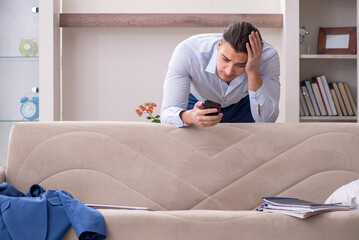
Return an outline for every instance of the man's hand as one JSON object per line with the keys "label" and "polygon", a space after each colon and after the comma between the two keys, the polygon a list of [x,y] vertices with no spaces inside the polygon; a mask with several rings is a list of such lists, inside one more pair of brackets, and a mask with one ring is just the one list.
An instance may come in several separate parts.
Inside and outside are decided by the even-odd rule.
{"label": "man's hand", "polygon": [[215,125],[219,123],[220,122],[223,115],[222,113],[219,113],[219,115],[210,116],[206,116],[206,114],[210,113],[214,113],[218,111],[216,108],[202,109],[203,102],[198,101],[192,110],[183,111],[180,115],[180,116],[185,124],[190,125],[194,124],[194,125],[202,127],[210,127]]}
{"label": "man's hand", "polygon": [[245,72],[247,73],[248,79],[248,89],[252,91],[255,91],[261,87],[262,83],[262,79],[259,70],[259,65],[261,60],[263,47],[264,44],[260,39],[258,32],[253,32],[249,35],[249,39],[250,45],[246,42],[246,46],[248,54],[248,59],[247,63],[245,67]]}
{"label": "man's hand", "polygon": [[256,71],[259,71],[259,66],[262,54],[263,44],[260,39],[258,32],[253,32],[249,35],[249,39],[250,43],[246,43],[246,46],[248,54],[248,60],[246,65],[245,68],[246,73],[249,74]]}

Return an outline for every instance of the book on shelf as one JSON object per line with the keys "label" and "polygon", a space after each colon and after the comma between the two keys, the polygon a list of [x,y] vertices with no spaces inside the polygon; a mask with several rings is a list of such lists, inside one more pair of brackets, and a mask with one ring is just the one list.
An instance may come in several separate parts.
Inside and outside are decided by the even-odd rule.
{"label": "book on shelf", "polygon": [[307,91],[309,95],[309,97],[313,106],[314,112],[315,112],[315,116],[320,116],[321,114],[319,110],[317,102],[313,91],[311,81],[309,80],[305,80],[301,83],[307,88]]}
{"label": "book on shelf", "polygon": [[347,82],[344,82],[344,86],[349,99],[350,103],[351,106],[355,116],[357,116],[357,109],[355,101],[351,93],[349,86]]}
{"label": "book on shelf", "polygon": [[333,98],[329,88],[328,82],[325,75],[322,75],[320,76],[323,84],[328,101],[330,107],[332,111],[333,116],[334,115],[338,115]]}
{"label": "book on shelf", "polygon": [[308,91],[305,85],[301,86],[303,96],[309,111],[310,116],[316,116],[313,105],[310,98]]}
{"label": "book on shelf", "polygon": [[324,204],[311,202],[296,198],[280,197],[263,197],[262,199],[266,202],[260,207],[259,211],[274,213],[278,213],[287,215],[303,219],[311,216],[326,212],[341,211],[347,211],[351,209],[351,206],[346,206],[340,203],[334,204]]}
{"label": "book on shelf", "polygon": [[317,83],[319,89],[320,95],[320,97],[323,102],[324,107],[327,114],[325,115],[332,116],[333,114],[329,101],[326,92],[325,87],[323,83],[322,77],[320,76],[314,76],[313,79],[313,81]]}
{"label": "book on shelf", "polygon": [[340,93],[343,99],[343,101],[349,116],[353,116],[354,114],[354,113],[350,104],[350,102],[344,86],[344,83],[342,82],[337,82],[337,84],[339,88]]}
{"label": "book on shelf", "polygon": [[329,115],[328,114],[325,108],[324,103],[322,99],[318,85],[316,82],[312,82],[314,83],[311,83],[314,95],[318,105],[320,113],[320,115],[325,116]]}
{"label": "book on shelf", "polygon": [[348,113],[344,104],[344,103],[343,99],[339,90],[339,88],[336,82],[331,82],[333,83],[329,83],[330,88],[333,88],[337,97],[339,102],[340,108],[343,114],[343,116],[348,116]]}
{"label": "book on shelf", "polygon": [[300,116],[310,116],[309,110],[306,102],[304,98],[303,92],[301,90],[299,94],[300,98]]}
{"label": "book on shelf", "polygon": [[338,116],[343,116],[342,110],[341,110],[339,102],[334,89],[332,88],[330,88],[330,92],[332,96],[337,112]]}
{"label": "book on shelf", "polygon": [[305,114],[301,103],[300,102],[299,110],[300,116],[305,116]]}

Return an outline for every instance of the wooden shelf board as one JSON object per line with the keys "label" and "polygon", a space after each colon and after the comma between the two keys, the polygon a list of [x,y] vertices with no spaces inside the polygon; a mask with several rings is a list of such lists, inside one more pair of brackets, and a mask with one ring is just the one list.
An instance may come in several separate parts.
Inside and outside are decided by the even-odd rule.
{"label": "wooden shelf board", "polygon": [[7,123],[22,122],[39,122],[39,120],[32,120],[34,121],[26,120],[0,120],[0,123]]}
{"label": "wooden shelf board", "polygon": [[357,55],[336,55],[318,54],[301,54],[300,57],[302,59],[357,59]]}
{"label": "wooden shelf board", "polygon": [[259,28],[283,28],[283,14],[176,14],[161,13],[157,14],[151,13],[147,14],[137,13],[120,13],[116,14],[108,13],[62,13],[60,16],[60,27],[225,27],[234,22],[243,21],[252,23],[255,26]]}
{"label": "wooden shelf board", "polygon": [[0,62],[37,62],[39,61],[39,57],[37,56],[31,57],[15,56],[0,56]]}
{"label": "wooden shelf board", "polygon": [[356,122],[357,120],[357,116],[300,116],[300,122]]}

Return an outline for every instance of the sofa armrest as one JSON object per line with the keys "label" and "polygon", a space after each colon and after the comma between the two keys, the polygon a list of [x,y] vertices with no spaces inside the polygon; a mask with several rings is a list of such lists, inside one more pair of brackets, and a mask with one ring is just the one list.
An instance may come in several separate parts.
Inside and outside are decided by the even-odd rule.
{"label": "sofa armrest", "polygon": [[6,181],[5,174],[5,170],[1,165],[0,168],[0,183],[2,183]]}

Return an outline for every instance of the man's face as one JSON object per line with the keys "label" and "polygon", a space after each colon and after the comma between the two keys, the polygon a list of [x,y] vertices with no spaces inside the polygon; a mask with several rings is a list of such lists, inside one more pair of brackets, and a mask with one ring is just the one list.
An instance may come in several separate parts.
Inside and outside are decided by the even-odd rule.
{"label": "man's face", "polygon": [[229,84],[231,80],[242,74],[245,70],[245,66],[247,62],[248,58],[248,54],[240,52],[240,53],[235,52],[235,51],[229,43],[226,43],[222,44],[222,39],[218,42],[217,48],[218,52],[217,61],[217,73],[220,78],[224,81]]}

